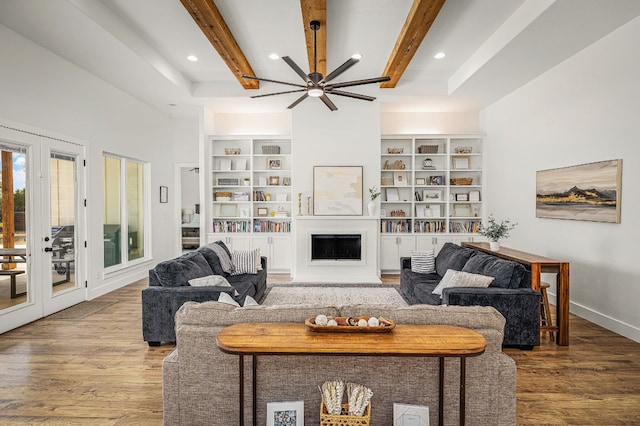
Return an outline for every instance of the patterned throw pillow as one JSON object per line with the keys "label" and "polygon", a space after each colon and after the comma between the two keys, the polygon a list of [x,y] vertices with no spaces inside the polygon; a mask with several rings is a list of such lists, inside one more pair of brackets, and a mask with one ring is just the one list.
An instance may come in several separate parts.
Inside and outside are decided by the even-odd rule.
{"label": "patterned throw pillow", "polygon": [[236,307],[240,307],[239,303],[234,300],[228,293],[222,292],[221,292],[218,299],[218,302],[225,303]]}
{"label": "patterned throw pillow", "polygon": [[232,254],[232,260],[234,271],[231,275],[250,274],[258,274],[257,265],[257,260],[255,260],[260,258],[259,249],[255,249],[251,250],[247,250],[235,251]]}
{"label": "patterned throw pillow", "polygon": [[435,273],[435,256],[433,248],[432,250],[422,251],[411,251],[411,268],[412,272],[427,274],[431,273]]}
{"label": "patterned throw pillow", "polygon": [[207,276],[196,278],[189,280],[189,284],[194,287],[207,286],[230,287],[231,285],[224,276],[217,275],[211,275]]}

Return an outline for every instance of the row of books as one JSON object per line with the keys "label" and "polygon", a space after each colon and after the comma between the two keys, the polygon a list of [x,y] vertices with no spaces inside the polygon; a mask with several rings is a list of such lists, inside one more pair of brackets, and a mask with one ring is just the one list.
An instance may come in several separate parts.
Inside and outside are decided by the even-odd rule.
{"label": "row of books", "polygon": [[251,223],[247,220],[213,220],[213,233],[234,233],[251,232]]}
{"label": "row of books", "polygon": [[268,232],[283,233],[287,233],[291,232],[291,223],[287,221],[288,222],[282,222],[259,220],[254,220],[254,232]]}
{"label": "row of books", "polygon": [[402,233],[411,232],[411,220],[380,220],[380,226],[381,224],[380,231],[382,233]]}
{"label": "row of books", "polygon": [[446,226],[446,221],[426,221],[416,220],[414,224],[414,233],[436,233],[445,232]]}
{"label": "row of books", "polygon": [[458,222],[450,222],[449,227],[449,233],[478,233],[481,225],[481,221],[472,221],[462,222],[456,221]]}

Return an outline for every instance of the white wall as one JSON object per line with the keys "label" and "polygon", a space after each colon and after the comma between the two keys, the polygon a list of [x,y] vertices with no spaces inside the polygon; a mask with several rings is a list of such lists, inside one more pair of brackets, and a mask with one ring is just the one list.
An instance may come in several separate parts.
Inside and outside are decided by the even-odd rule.
{"label": "white wall", "polygon": [[[174,180],[167,170],[172,170],[172,161],[197,161],[198,120],[181,120],[168,117],[26,39],[0,24],[0,50],[3,56],[0,71],[0,118],[32,127],[85,142],[87,150],[87,173],[89,272],[88,277],[90,298],[98,296],[146,275],[148,269],[158,261],[172,256],[175,236],[162,231],[174,225]],[[155,260],[110,277],[103,277],[101,273],[103,260],[102,237],[103,202],[102,197],[102,155],[104,151],[130,157],[151,163],[152,252]],[[160,204],[157,197],[159,185],[169,186],[169,204]]]}
{"label": "white wall", "polygon": [[479,116],[477,112],[386,112],[381,115],[381,134],[476,134],[479,130]]}
{"label": "white wall", "polygon": [[[481,127],[486,134],[487,182],[487,210],[500,218],[509,218],[520,223],[505,245],[555,258],[569,260],[571,267],[571,312],[640,342],[640,285],[640,264],[637,257],[640,234],[637,217],[640,206],[640,169],[637,164],[640,157],[640,56],[637,42],[640,38],[640,18],[637,18],[482,112],[480,119]],[[623,160],[622,205],[622,223],[614,224],[566,220],[536,219],[535,214],[535,171],[619,158]]]}

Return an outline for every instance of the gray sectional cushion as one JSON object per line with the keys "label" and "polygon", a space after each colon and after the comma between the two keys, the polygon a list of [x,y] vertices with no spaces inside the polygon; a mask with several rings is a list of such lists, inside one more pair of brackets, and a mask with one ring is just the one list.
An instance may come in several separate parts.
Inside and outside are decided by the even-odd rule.
{"label": "gray sectional cushion", "polygon": [[490,286],[508,289],[509,288],[519,288],[525,271],[524,267],[518,263],[493,256],[483,253],[478,253],[467,261],[461,271],[495,277],[495,279]]}
{"label": "gray sectional cushion", "polygon": [[167,287],[189,286],[189,280],[191,279],[209,275],[215,275],[206,259],[198,250],[184,255],[177,258],[159,263],[155,268],[155,272],[161,285]]}
{"label": "gray sectional cushion", "polygon": [[452,243],[446,243],[439,252],[436,258],[436,273],[442,277],[448,269],[461,270],[465,265],[469,259],[477,253],[475,250],[468,248],[462,247]]}

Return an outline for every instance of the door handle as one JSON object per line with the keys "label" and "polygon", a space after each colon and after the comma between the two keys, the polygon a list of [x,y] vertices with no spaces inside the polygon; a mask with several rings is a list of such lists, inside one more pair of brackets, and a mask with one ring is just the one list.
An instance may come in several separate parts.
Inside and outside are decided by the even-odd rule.
{"label": "door handle", "polygon": [[46,252],[53,252],[53,249],[50,247],[45,247],[44,250]]}

